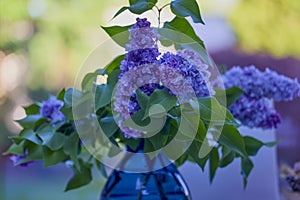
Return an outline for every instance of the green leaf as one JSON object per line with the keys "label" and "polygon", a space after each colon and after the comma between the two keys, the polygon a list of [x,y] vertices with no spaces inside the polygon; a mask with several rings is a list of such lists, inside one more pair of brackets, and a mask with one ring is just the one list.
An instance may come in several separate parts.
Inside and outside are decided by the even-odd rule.
{"label": "green leaf", "polygon": [[65,142],[63,148],[64,153],[68,155],[73,159],[76,158],[77,154],[78,154],[78,150],[79,142],[80,141],[77,133],[73,133],[65,138]]}
{"label": "green leaf", "polygon": [[[203,41],[197,36],[193,28],[188,21],[184,18],[175,17],[172,21],[168,22],[165,22],[163,28],[172,30],[174,31],[169,31],[162,29],[159,30],[159,34],[163,36],[163,38],[166,38],[172,41],[177,44],[187,44],[191,43],[196,42],[202,47],[205,48]],[[178,34],[177,31],[183,34],[185,35]]]}
{"label": "green leaf", "polygon": [[81,187],[88,184],[92,181],[92,174],[91,170],[92,164],[88,163],[84,163],[80,158],[79,162],[80,166],[80,171],[75,168],[74,169],[74,173],[73,177],[69,180],[65,189],[65,191],[67,191]]}
{"label": "green leaf", "polygon": [[35,115],[40,113],[40,106],[36,104],[32,104],[32,105],[25,107],[24,107],[26,115]]}
{"label": "green leaf", "polygon": [[[167,112],[176,105],[177,101],[177,98],[169,94],[169,92],[165,90],[161,90],[157,89],[151,95],[148,102],[147,103],[145,114],[143,118],[144,119],[149,116],[151,115],[149,114],[156,115],[162,114],[166,112]],[[153,110],[151,111],[153,112],[149,113],[151,107],[157,104],[161,105],[164,109],[164,111],[159,109],[157,110]],[[144,107],[145,102],[141,102],[141,103]],[[141,97],[141,95],[139,96]],[[141,100],[141,98],[139,99]]]}
{"label": "green leaf", "polygon": [[239,125],[228,109],[220,104],[215,97],[205,97],[203,98],[198,98],[198,101],[200,109],[200,115],[201,119],[208,121],[220,122],[221,124],[222,126],[224,122],[227,124],[233,125],[238,127]]}
{"label": "green leaf", "polygon": [[79,141],[80,141],[77,133],[72,133],[72,134],[68,136],[65,138],[65,142],[63,146],[63,150],[66,155],[70,156],[71,159],[74,163],[76,168],[79,170],[80,168],[77,156],[79,152]]}
{"label": "green leaf", "polygon": [[241,158],[241,165],[242,171],[241,173],[243,177],[244,181],[244,188],[246,188],[247,184],[247,179],[252,170],[254,166],[253,163],[249,157],[244,157],[246,158]]}
{"label": "green leaf", "polygon": [[243,90],[239,89],[241,88],[236,87],[232,87],[227,89],[226,90],[227,106],[227,107],[231,105],[239,99],[243,94]]}
{"label": "green leaf", "polygon": [[43,127],[37,131],[37,135],[42,139],[42,145],[45,145],[51,140],[55,133],[55,129],[54,131],[53,127],[49,126],[45,126]]}
{"label": "green leaf", "polygon": [[61,133],[57,132],[55,132],[51,138],[45,145],[50,149],[53,151],[57,151],[59,149],[63,147],[65,142],[66,136]]}
{"label": "green leaf", "polygon": [[162,148],[167,144],[169,136],[167,135],[160,134],[158,133],[151,137],[147,138],[145,138],[145,146],[144,148],[145,152],[152,152],[158,150]]}
{"label": "green leaf", "polygon": [[98,75],[102,75],[104,74],[98,71],[90,73],[88,73],[86,74],[81,83],[81,87],[83,91],[87,91],[92,89],[95,84]]}
{"label": "green leaf", "polygon": [[67,89],[64,96],[64,100],[65,106],[70,107],[72,107],[73,99],[73,97],[76,101],[74,102],[78,102],[82,97],[82,93],[78,90],[73,88],[68,88],[70,89]]}
{"label": "green leaf", "polygon": [[264,143],[254,138],[249,136],[244,136],[246,137],[243,137],[245,145],[246,150],[248,155],[251,156],[255,156],[258,152],[260,149],[260,148],[264,146]]}
{"label": "green leaf", "polygon": [[137,14],[141,14],[148,10],[152,9],[153,7],[157,2],[157,0],[130,0],[130,5],[129,9],[132,13]]}
{"label": "green leaf", "polygon": [[269,142],[263,144],[267,147],[273,147],[277,145],[279,141],[275,141],[273,142]]}
{"label": "green leaf", "polygon": [[64,88],[58,93],[57,98],[57,99],[63,101],[64,99],[65,92],[65,88]]}
{"label": "green leaf", "polygon": [[173,0],[171,3],[171,10],[176,16],[181,17],[186,17],[190,16],[193,20],[194,23],[200,23],[205,24],[202,19],[201,17],[200,10],[198,4],[196,0]]}
{"label": "green leaf", "polygon": [[119,79],[118,78],[120,71],[121,70],[113,70],[108,76],[107,80],[107,84],[98,85],[96,86],[95,97],[95,109],[96,111],[101,108],[109,104],[111,101],[113,90]]}
{"label": "green leaf", "polygon": [[112,20],[113,19],[125,11],[129,9],[129,7],[127,6],[125,6],[123,7],[117,11],[117,13],[113,16]]}
{"label": "green leaf", "polygon": [[108,178],[107,172],[106,171],[106,167],[103,163],[96,159],[95,158],[95,162],[97,167],[101,174],[104,178]]}
{"label": "green leaf", "polygon": [[108,138],[112,136],[113,136],[113,135],[118,129],[119,128],[115,121],[113,116],[106,116],[108,117],[101,118],[99,122],[100,126],[104,133]]}
{"label": "green leaf", "polygon": [[41,139],[39,138],[38,137],[34,131],[30,129],[24,129],[20,132],[19,137],[20,137],[30,141],[38,145],[41,145],[42,143]]}
{"label": "green leaf", "polygon": [[220,161],[219,166],[221,168],[223,168],[227,166],[231,163],[232,163],[235,157],[235,153],[226,147],[224,145],[222,148],[222,157]]}
{"label": "green leaf", "polygon": [[185,153],[178,158],[175,162],[176,167],[178,167],[184,164],[187,159],[188,159],[188,155],[187,152]]}
{"label": "green leaf", "polygon": [[44,167],[52,166],[64,161],[69,157],[64,153],[62,149],[54,151],[46,147],[43,147],[43,153]]}
{"label": "green leaf", "polygon": [[129,138],[125,138],[124,141],[124,145],[125,143],[127,147],[128,146],[131,150],[136,151],[139,145],[140,145],[141,139],[135,139]]}
{"label": "green leaf", "polygon": [[107,83],[112,85],[113,86],[114,86],[118,83],[119,79],[119,75],[121,71],[119,70],[121,69],[115,69],[110,73],[108,74]]}
{"label": "green leaf", "polygon": [[212,183],[213,180],[217,169],[219,165],[219,155],[218,150],[217,148],[213,148],[210,153],[209,156],[210,163],[209,167],[210,171],[210,182]]}
{"label": "green leaf", "polygon": [[24,146],[25,142],[24,140],[18,144],[13,143],[6,152],[3,153],[3,155],[13,154],[22,155],[24,154],[24,149],[25,151]]}
{"label": "green leaf", "polygon": [[41,117],[42,119],[42,116],[38,114],[33,114],[35,115],[29,115],[24,118],[20,120],[17,120],[17,121],[23,128],[30,129],[34,129],[34,125],[38,119],[39,120]]}
{"label": "green leaf", "polygon": [[114,60],[107,65],[106,66],[104,69],[106,70],[108,74],[112,73],[114,70],[119,69],[120,66],[122,61],[123,61],[125,57],[124,53],[123,55],[118,56],[115,58],[114,59]]}
{"label": "green leaf", "polygon": [[188,150],[187,150],[189,155],[193,160],[195,162],[199,165],[203,172],[208,159],[208,158],[207,154],[205,157],[201,158],[199,157],[199,153],[204,140],[206,136],[206,129],[203,122],[200,120],[197,133],[193,142],[190,146]]}
{"label": "green leaf", "polygon": [[103,85],[98,85],[96,86],[95,99],[95,110],[97,110],[109,104],[111,101],[112,94],[113,90],[113,86],[109,84],[101,84]]}
{"label": "green leaf", "polygon": [[101,26],[104,30],[116,43],[122,47],[126,47],[124,46],[129,43],[129,34],[130,36],[128,29],[133,25],[130,25],[126,26],[117,26],[105,27]]}
{"label": "green leaf", "polygon": [[243,138],[237,129],[237,128],[234,127],[230,125],[225,124],[223,128],[222,132],[220,136],[219,141],[220,144],[225,146],[232,151],[233,151],[239,154],[244,157],[246,157],[248,156],[246,151],[244,142]]}
{"label": "green leaf", "polygon": [[27,151],[28,149],[28,156],[25,158],[19,161],[18,161],[17,165],[28,162],[36,160],[40,160],[43,159],[43,148],[39,145],[37,145],[33,143],[28,143],[26,146]]}
{"label": "green leaf", "polygon": [[146,110],[149,102],[149,97],[144,93],[140,91],[142,90],[138,89],[137,88],[136,93],[138,102],[141,108],[142,109]]}

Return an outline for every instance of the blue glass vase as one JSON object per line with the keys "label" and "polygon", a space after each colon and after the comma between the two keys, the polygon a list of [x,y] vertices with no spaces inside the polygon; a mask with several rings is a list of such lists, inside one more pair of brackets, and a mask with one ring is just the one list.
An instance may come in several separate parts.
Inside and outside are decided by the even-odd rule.
{"label": "blue glass vase", "polygon": [[[191,198],[188,188],[181,175],[174,164],[170,163],[164,155],[161,152],[159,155],[151,159],[143,154],[136,154],[122,160],[119,168],[113,170],[108,179],[103,189],[100,200],[190,200]],[[143,172],[137,172],[141,169],[150,169]],[[169,163],[167,167],[165,163]],[[151,170],[156,169],[158,170]]]}

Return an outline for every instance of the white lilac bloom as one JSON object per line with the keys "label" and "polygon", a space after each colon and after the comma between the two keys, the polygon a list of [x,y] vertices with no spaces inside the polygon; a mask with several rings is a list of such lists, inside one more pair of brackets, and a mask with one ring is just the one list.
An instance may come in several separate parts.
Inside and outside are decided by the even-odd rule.
{"label": "white lilac bloom", "polygon": [[298,81],[279,74],[269,69],[267,69],[263,72],[259,70],[254,66],[251,66],[243,68],[239,67],[234,67],[228,71],[223,76],[224,83],[227,88],[235,86],[241,88],[244,92],[243,96],[239,100],[229,107],[235,118],[239,120],[242,124],[252,128],[256,127],[266,129],[276,128],[280,122],[280,116],[270,102],[275,101],[288,101],[300,96],[300,85]]}
{"label": "white lilac bloom", "polygon": [[49,119],[52,124],[53,122],[53,124],[58,122],[66,120],[64,114],[59,110],[63,107],[64,103],[64,102],[59,100],[54,97],[51,97],[51,98],[47,100],[42,102],[42,105],[40,109],[40,114],[45,118]]}

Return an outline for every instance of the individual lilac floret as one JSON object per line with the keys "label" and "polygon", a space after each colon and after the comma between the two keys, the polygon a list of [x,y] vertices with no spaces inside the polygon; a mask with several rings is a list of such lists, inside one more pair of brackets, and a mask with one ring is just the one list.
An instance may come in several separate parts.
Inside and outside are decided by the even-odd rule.
{"label": "individual lilac floret", "polygon": [[13,162],[14,166],[21,165],[19,166],[26,167],[30,164],[34,162],[35,161],[31,161],[20,164],[18,164],[19,161],[26,158],[28,155],[28,151],[27,149],[23,155],[14,155],[10,156],[10,160]]}
{"label": "individual lilac floret", "polygon": [[54,123],[65,120],[65,116],[63,114],[60,110],[63,106],[64,104],[63,102],[59,100],[54,97],[51,97],[49,100],[45,101],[42,102],[42,106],[40,110],[40,114],[44,117],[49,119],[52,122],[50,123]]}
{"label": "individual lilac floret", "polygon": [[185,81],[186,81],[191,84],[197,97],[201,97],[210,96],[210,93],[207,87],[206,83],[201,74],[194,65],[193,65],[185,59],[179,55],[175,55],[169,52],[167,52],[162,56],[160,60],[160,64],[165,65],[173,69],[177,72],[184,77]]}
{"label": "individual lilac floret", "polygon": [[268,129],[277,128],[278,124],[282,123],[281,122],[281,118],[279,114],[273,107],[271,101],[265,98],[260,99],[260,100],[248,98],[245,96],[243,96],[232,105],[229,108],[235,118],[239,120],[242,124],[251,128],[255,128],[255,127],[264,129]]}

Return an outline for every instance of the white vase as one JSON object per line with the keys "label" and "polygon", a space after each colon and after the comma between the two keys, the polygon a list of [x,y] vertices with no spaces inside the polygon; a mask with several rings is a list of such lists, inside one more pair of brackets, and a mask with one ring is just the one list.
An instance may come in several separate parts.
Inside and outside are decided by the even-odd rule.
{"label": "white vase", "polygon": [[[278,168],[276,151],[276,147],[268,148],[270,147],[264,147],[258,152],[257,156],[253,157],[254,168],[248,179],[248,184],[246,189],[243,188],[243,180],[240,171],[240,160],[236,159],[232,164],[223,169],[218,169],[214,180],[212,184],[209,183],[209,173],[208,164],[207,164],[204,172],[195,164],[187,162],[178,169],[180,171],[186,181],[191,193],[192,199],[197,200],[203,199],[208,200],[218,200],[216,199],[228,200],[279,200],[278,173]],[[275,131],[263,131],[259,129],[249,129],[241,126],[240,131],[243,135],[248,135],[257,138],[264,142],[271,142],[276,140]]]}

